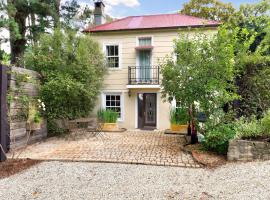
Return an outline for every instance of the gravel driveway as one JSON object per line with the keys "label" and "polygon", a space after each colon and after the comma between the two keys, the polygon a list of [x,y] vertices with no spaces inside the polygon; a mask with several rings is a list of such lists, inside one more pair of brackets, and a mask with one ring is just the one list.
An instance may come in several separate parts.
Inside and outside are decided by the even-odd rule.
{"label": "gravel driveway", "polygon": [[4,179],[0,180],[0,199],[13,200],[19,200],[23,199],[27,200],[36,199],[56,200],[60,199],[67,200],[76,200],[85,199],[89,200],[96,199],[108,199],[112,200],[125,199],[178,199],[176,200],[185,199],[198,199],[202,200],[211,199],[241,199],[245,200],[252,199],[261,199],[265,200],[270,199],[270,162],[263,162],[236,164],[230,164],[214,170],[202,169],[194,169],[174,167],[168,167],[154,166],[94,163],[82,163],[48,162],[44,162],[20,174]]}

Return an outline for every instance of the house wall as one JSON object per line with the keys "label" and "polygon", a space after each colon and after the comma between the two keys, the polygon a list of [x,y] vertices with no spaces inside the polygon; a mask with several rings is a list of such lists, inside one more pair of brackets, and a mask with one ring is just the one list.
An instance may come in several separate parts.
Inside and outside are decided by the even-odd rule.
{"label": "house wall", "polygon": [[[105,92],[111,92],[122,93],[124,98],[124,116],[123,121],[119,122],[120,126],[130,129],[137,128],[136,111],[137,108],[136,103],[137,93],[144,92],[153,92],[157,93],[157,129],[164,130],[170,127],[169,118],[170,105],[168,102],[164,102],[161,98],[160,89],[147,89],[149,90],[141,89],[131,90],[131,96],[129,96],[127,87],[128,81],[128,66],[137,66],[137,56],[135,48],[137,44],[138,37],[152,37],[152,44],[154,47],[152,51],[152,65],[156,66],[161,64],[167,56],[172,54],[174,45],[173,41],[177,38],[179,33],[185,33],[188,29],[170,29],[166,30],[162,30],[150,30],[132,31],[110,32],[96,33],[91,35],[100,43],[103,52],[105,44],[119,44],[120,60],[120,69],[109,69],[104,81],[103,90]],[[201,31],[208,35],[214,35],[218,30],[212,28],[201,30]],[[99,98],[95,111],[102,106],[102,97]],[[190,31],[191,38],[198,30]]]}

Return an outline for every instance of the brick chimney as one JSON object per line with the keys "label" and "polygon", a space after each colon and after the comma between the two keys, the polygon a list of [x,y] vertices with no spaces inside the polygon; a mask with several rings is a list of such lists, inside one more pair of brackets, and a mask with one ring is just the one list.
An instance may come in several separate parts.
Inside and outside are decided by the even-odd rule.
{"label": "brick chimney", "polygon": [[99,25],[106,23],[105,10],[104,12],[105,6],[105,5],[102,0],[94,0],[95,7],[94,12],[94,23],[96,26]]}

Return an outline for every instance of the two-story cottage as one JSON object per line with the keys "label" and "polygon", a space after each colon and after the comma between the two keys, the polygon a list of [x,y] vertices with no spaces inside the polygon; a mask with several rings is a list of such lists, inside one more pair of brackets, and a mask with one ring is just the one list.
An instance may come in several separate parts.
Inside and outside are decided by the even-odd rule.
{"label": "two-story cottage", "polygon": [[142,16],[132,16],[117,20],[110,23],[105,23],[104,10],[104,4],[101,0],[95,2],[95,20],[96,26],[85,30],[85,32],[89,32],[101,45],[108,62],[109,71],[106,77],[97,108],[113,109],[119,113],[119,126],[129,129],[155,129],[164,130],[170,127],[169,115],[171,107],[171,103],[165,102],[161,98],[161,89],[160,64],[165,57],[173,53],[174,45],[173,40],[177,38],[180,31],[192,31],[199,27],[201,31],[207,34],[212,34],[216,33],[219,23],[215,21],[211,21],[189,16],[177,14],[169,14]]}

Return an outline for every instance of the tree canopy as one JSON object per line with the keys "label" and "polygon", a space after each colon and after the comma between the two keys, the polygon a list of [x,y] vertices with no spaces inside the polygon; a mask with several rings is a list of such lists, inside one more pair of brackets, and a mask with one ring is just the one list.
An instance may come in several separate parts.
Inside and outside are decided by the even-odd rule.
{"label": "tree canopy", "polygon": [[[22,57],[26,47],[27,41],[32,42],[36,42],[40,32],[45,32],[46,28],[50,28],[51,26],[52,19],[57,19],[56,14],[55,1],[53,0],[9,0],[5,1],[0,1],[0,11],[2,14],[2,21],[5,25],[4,27],[8,28],[10,35],[11,57],[11,63],[17,63],[20,57]],[[4,17],[5,14],[8,17]]]}
{"label": "tree canopy", "polygon": [[209,20],[215,20],[223,22],[226,22],[235,11],[235,9],[231,3],[223,3],[222,1],[216,0],[190,0],[189,2],[184,4],[182,9],[180,12],[187,15],[203,18]]}

